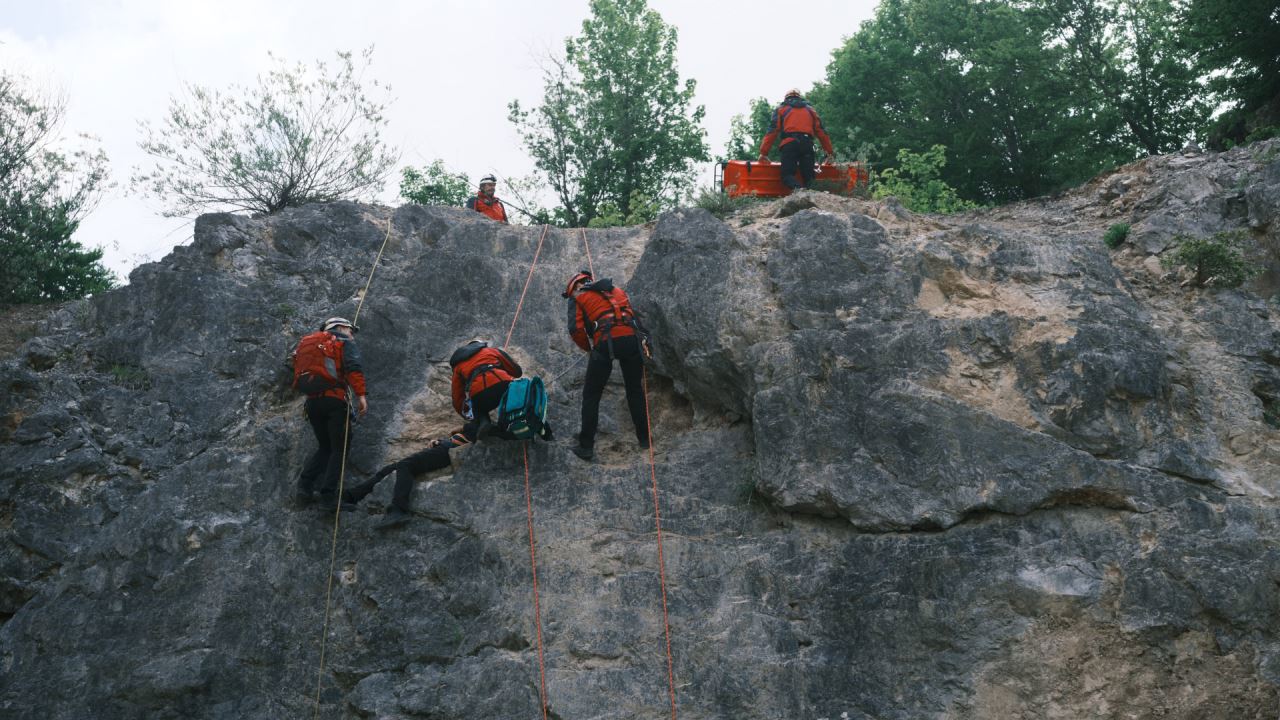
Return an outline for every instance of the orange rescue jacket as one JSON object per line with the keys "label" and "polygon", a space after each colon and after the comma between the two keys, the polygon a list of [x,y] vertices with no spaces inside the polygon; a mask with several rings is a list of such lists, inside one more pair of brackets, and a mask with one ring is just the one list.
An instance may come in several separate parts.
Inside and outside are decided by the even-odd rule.
{"label": "orange rescue jacket", "polygon": [[778,147],[782,147],[800,137],[817,137],[826,153],[833,154],[832,142],[822,126],[820,118],[811,105],[802,100],[785,102],[776,109],[771,118],[769,131],[761,142],[760,154],[765,155],[770,151],[776,138],[781,134],[782,139]]}
{"label": "orange rescue jacket", "polygon": [[478,193],[467,200],[466,207],[481,213],[494,220],[504,223],[508,223],[508,220],[504,205],[496,196],[488,197]]}
{"label": "orange rescue jacket", "polygon": [[[452,382],[452,400],[456,413],[463,414],[467,397],[475,395],[494,385],[514,379],[522,376],[522,369],[506,352],[498,348],[484,347],[456,365],[453,369]],[[468,388],[468,378],[471,384]]]}

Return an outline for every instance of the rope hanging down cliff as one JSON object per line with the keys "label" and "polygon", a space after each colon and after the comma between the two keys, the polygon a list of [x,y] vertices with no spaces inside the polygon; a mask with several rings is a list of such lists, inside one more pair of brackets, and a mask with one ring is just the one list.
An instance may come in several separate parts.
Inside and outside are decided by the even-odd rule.
{"label": "rope hanging down cliff", "polygon": [[[540,605],[537,572],[536,550],[529,473],[528,442],[524,440],[522,444],[528,532],[529,536],[535,624],[539,670],[540,703],[544,720],[547,720],[549,713],[546,687],[544,655],[540,613]],[[528,274],[515,310],[511,324],[503,346],[504,351],[509,344],[521,311],[526,294],[532,279],[549,226],[544,225],[535,252]]]}
{"label": "rope hanging down cliff", "polygon": [[[321,692],[323,681],[327,634],[330,620],[334,569],[336,564],[336,547],[340,522],[341,502],[335,504],[334,521],[331,542],[331,550],[325,596],[325,608],[322,632],[320,643],[313,718],[319,718]],[[388,218],[384,239],[372,265],[365,285],[357,302],[357,307],[352,319],[353,324],[358,323],[358,319],[369,290],[375,272],[387,246],[392,230],[394,211]],[[347,449],[348,445],[351,417],[348,411],[345,422],[340,471],[336,497],[341,499],[344,487]]]}
{"label": "rope hanging down cliff", "polygon": [[[646,427],[649,439],[649,460],[653,501],[654,505],[658,563],[662,604],[669,693],[672,720],[677,719],[677,708],[671,647],[671,632],[668,613],[667,588],[658,485],[656,474],[655,441],[653,435],[647,387],[647,368],[642,370],[642,385],[644,398]],[[592,277],[595,275],[589,243],[585,229],[580,232]]]}

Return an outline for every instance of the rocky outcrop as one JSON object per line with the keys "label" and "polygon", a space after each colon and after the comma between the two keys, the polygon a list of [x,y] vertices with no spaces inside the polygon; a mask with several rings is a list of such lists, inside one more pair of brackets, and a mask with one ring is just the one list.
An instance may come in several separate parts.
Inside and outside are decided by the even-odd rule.
{"label": "rocky outcrop", "polygon": [[[359,317],[373,411],[354,431],[352,476],[363,476],[456,425],[447,401],[449,351],[476,335],[504,342],[527,276],[531,282],[508,348],[550,382],[558,443],[528,447],[550,716],[562,718],[654,718],[670,713],[649,464],[632,439],[619,385],[607,394],[597,463],[588,466],[568,453],[583,365],[563,329],[562,282],[586,263],[625,284],[656,335],[649,384],[661,502],[676,692],[681,718],[1272,717],[1278,700],[1280,308],[1264,300],[1276,278],[1265,274],[1247,291],[1181,288],[1153,259],[1179,233],[1246,228],[1262,261],[1279,264],[1280,163],[1275,142],[1224,153],[1150,158],[1054,198],[948,218],[915,216],[896,206],[803,193],[721,221],[701,210],[674,210],[649,227],[587,232],[554,229],[504,227],[456,209],[327,204],[260,218],[203,216],[191,245],[135,272],[128,287],[57,310],[40,333],[5,358],[0,409],[0,717],[229,718],[312,715],[325,717],[477,718],[541,716],[523,463],[519,445],[489,442],[459,452],[454,468],[418,482],[413,523],[396,531],[374,529],[389,486],[340,524],[323,673],[319,672],[333,517],[289,506],[294,477],[312,443],[280,365],[293,340],[325,315],[354,313],[378,247],[388,244]],[[1100,238],[1114,221],[1133,225],[1132,242],[1110,252]]]}

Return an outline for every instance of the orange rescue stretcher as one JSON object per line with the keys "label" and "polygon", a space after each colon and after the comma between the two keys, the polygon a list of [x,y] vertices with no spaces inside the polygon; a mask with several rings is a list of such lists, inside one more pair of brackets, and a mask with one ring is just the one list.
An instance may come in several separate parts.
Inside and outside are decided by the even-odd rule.
{"label": "orange rescue stretcher", "polygon": [[[732,197],[746,196],[769,197],[782,197],[790,194],[792,190],[781,181],[781,163],[734,160],[716,164],[715,186]],[[815,177],[815,183],[821,183],[832,192],[843,195],[850,195],[860,186],[865,186],[869,179],[867,170],[859,163],[842,164],[820,164]]]}

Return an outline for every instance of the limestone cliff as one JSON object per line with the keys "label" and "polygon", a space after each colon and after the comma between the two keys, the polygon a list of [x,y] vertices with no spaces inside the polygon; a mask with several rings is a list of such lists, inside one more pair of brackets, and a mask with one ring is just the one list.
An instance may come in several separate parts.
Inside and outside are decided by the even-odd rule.
{"label": "limestone cliff", "polygon": [[[1280,141],[1219,153],[1148,158],[1060,196],[955,217],[914,216],[895,205],[804,193],[720,220],[701,210],[670,211],[649,227],[587,232],[595,270],[624,284],[656,334],[650,382],[679,717],[713,719],[1274,718],[1280,686],[1280,306],[1262,300],[1280,288]],[[328,314],[351,314],[390,223],[388,245],[359,317],[373,410],[355,432],[350,482],[457,426],[448,401],[448,353],[476,335],[503,343],[543,229],[501,226],[458,209],[330,204],[255,219],[213,214],[197,221],[194,243],[134,272],[128,287],[55,310],[34,336],[0,360],[0,718],[310,718],[318,679],[324,718],[541,718],[521,446],[492,440],[459,452],[453,469],[418,482],[413,523],[395,531],[374,530],[391,483],[341,522],[324,671],[318,675],[333,516],[290,506],[295,475],[313,443],[280,364],[295,338]],[[563,281],[588,262],[581,231],[548,229],[509,350],[549,381],[559,442],[528,447],[550,716],[565,719],[670,717],[650,468],[632,438],[619,384],[608,390],[594,465],[569,453],[584,364],[563,330]],[[1157,263],[1176,235],[1245,228],[1270,271],[1244,291],[1184,288]],[[1132,223],[1130,243],[1108,251],[1100,237],[1112,222]]]}

